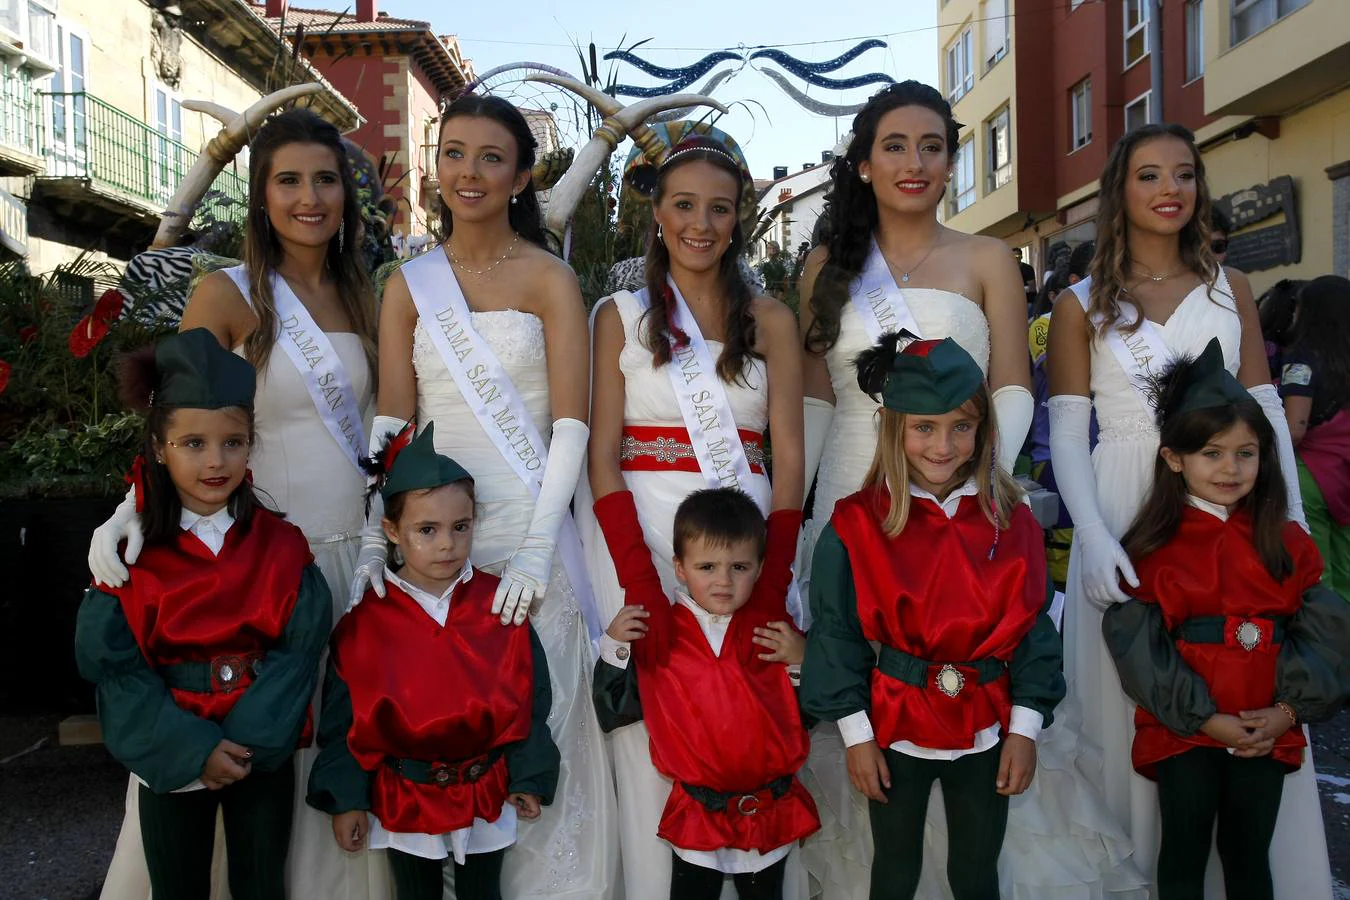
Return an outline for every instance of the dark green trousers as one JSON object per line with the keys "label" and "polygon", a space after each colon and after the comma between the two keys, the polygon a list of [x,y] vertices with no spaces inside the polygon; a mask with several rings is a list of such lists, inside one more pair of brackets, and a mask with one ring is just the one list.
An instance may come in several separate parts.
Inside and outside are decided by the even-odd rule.
{"label": "dark green trousers", "polygon": [[141,829],[154,900],[201,900],[210,896],[210,876],[218,808],[222,811],[227,849],[229,886],[233,900],[285,900],[285,865],[291,832],[295,778],[293,761],[272,773],[254,772],[240,781],[218,791],[202,790],[173,794],[157,794],[142,786],[138,797]]}
{"label": "dark green trousers", "polygon": [[923,852],[923,836],[933,781],[941,783],[948,828],[949,859],[946,867],[953,900],[999,900],[997,865],[1006,827],[1009,799],[995,792],[1002,743],[987,751],[967,755],[952,761],[925,760],[883,749],[891,780],[886,804],[868,801],[875,853],[871,873],[870,900],[912,900],[920,880]]}
{"label": "dark green trousers", "polygon": [[390,867],[395,884],[397,900],[441,900],[443,889],[442,870],[447,861],[454,864],[455,878],[455,895],[458,900],[501,900],[500,879],[506,849],[496,851],[467,855],[463,865],[447,860],[428,859],[394,850],[388,850]]}
{"label": "dark green trousers", "polygon": [[1237,758],[1221,748],[1198,747],[1158,763],[1157,772],[1162,830],[1157,867],[1158,900],[1203,900],[1204,882],[1217,817],[1217,848],[1224,875],[1225,891],[1229,900],[1274,900],[1269,856],[1287,768],[1269,757]]}

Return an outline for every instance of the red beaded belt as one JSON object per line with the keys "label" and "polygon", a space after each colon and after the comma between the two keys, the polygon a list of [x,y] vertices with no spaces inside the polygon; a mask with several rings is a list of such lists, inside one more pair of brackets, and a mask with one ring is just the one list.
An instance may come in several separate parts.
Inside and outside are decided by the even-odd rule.
{"label": "red beaded belt", "polygon": [[[620,448],[620,468],[624,471],[666,471],[701,472],[698,460],[687,430],[678,426],[624,426]],[[754,431],[737,429],[752,473],[763,474],[765,457],[763,435]]]}

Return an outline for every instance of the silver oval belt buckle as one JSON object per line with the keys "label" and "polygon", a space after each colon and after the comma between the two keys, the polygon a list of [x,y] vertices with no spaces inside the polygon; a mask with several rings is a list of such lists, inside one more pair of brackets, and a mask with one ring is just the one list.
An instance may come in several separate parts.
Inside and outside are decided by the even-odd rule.
{"label": "silver oval belt buckle", "polygon": [[738,812],[744,815],[748,816],[756,814],[761,804],[759,798],[754,794],[745,794],[738,798],[736,806]]}
{"label": "silver oval belt buckle", "polygon": [[943,664],[935,677],[935,685],[939,691],[949,698],[955,699],[964,689],[966,681],[965,675],[951,664]]}
{"label": "silver oval belt buckle", "polygon": [[1250,620],[1246,620],[1239,624],[1236,630],[1236,640],[1243,649],[1249,652],[1255,649],[1261,643],[1262,632],[1260,626]]}

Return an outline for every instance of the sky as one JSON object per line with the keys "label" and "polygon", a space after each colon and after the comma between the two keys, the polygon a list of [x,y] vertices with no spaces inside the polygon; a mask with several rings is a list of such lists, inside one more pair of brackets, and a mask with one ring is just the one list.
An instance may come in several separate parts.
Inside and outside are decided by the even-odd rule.
{"label": "sky", "polygon": [[[670,69],[690,66],[711,51],[774,46],[803,61],[814,62],[835,58],[866,38],[877,37],[889,46],[869,51],[826,77],[840,78],[880,71],[897,80],[912,78],[937,84],[936,0],[902,0],[883,4],[870,0],[776,0],[772,3],[719,0],[601,2],[595,0],[447,3],[442,0],[377,0],[378,8],[392,16],[429,21],[437,33],[457,35],[462,52],[480,74],[500,65],[521,62],[543,63],[579,76],[582,68],[574,45],[596,44],[598,57],[610,50],[651,38],[637,53],[650,62]],[[732,110],[715,123],[741,143],[755,178],[770,178],[774,167],[782,164],[797,172],[807,162],[820,162],[822,150],[831,150],[848,130],[849,118],[822,117],[801,107],[761,72],[745,64],[713,93]],[[883,85],[872,84],[846,91],[816,88],[790,75],[793,84],[815,99],[833,104],[857,104]],[[638,85],[662,84],[625,62],[615,70],[620,82]],[[600,78],[607,79],[611,63],[599,59]],[[743,64],[731,60],[712,71],[734,70]],[[783,73],[777,65],[758,59],[754,65]],[[708,79],[705,75],[685,90],[694,91]]]}

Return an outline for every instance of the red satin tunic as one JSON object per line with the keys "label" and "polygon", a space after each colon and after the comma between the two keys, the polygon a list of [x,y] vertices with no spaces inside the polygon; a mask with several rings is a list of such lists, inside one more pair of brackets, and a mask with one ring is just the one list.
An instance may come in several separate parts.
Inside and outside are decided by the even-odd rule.
{"label": "red satin tunic", "polygon": [[386,581],[387,598],[368,590],[362,602],[341,619],[331,640],[338,673],[349,688],[354,718],[347,744],[361,768],[374,774],[370,807],[385,828],[391,832],[442,834],[470,826],[476,817],[495,822],[507,797],[509,780],[505,760],[501,758],[474,784],[420,784],[401,777],[385,761],[391,758],[456,764],[481,757],[492,750],[527,738],[531,727],[534,673],[529,631],[523,627],[504,627],[490,609],[499,578],[476,569],[471,579],[455,588],[445,626],[438,625],[417,602],[394,584]]}
{"label": "red satin tunic", "polygon": [[[676,782],[664,810],[657,835],[675,846],[690,850],[740,849],[767,852],[816,832],[820,825],[813,800],[795,776],[807,758],[810,744],[799,715],[795,693],[781,664],[744,664],[735,649],[749,639],[750,619],[734,615],[719,656],[715,654],[691,610],[676,604],[669,665],[641,667],[638,683],[643,714],[649,732],[652,760],[657,770]],[[758,795],[742,804],[734,797],[725,811],[714,813],[679,787],[681,782],[718,791]],[[794,776],[788,792],[775,801],[763,787],[780,776]]]}
{"label": "red satin tunic", "polygon": [[[303,569],[314,560],[305,537],[298,528],[269,511],[258,509],[247,529],[236,523],[226,533],[221,551],[217,556],[191,532],[179,531],[174,541],[146,545],[131,571],[132,577],[118,589],[99,584],[99,588],[119,598],[131,630],[146,659],[156,666],[188,662],[208,662],[220,656],[264,655],[281,637],[295,607]],[[202,693],[173,689],[172,696],[179,707],[201,718],[221,722],[245,691]],[[241,689],[252,683],[252,670],[244,666]],[[308,725],[301,745],[308,744]]]}
{"label": "red satin tunic", "polygon": [[[1273,704],[1279,644],[1272,643],[1269,623],[1261,623],[1262,640],[1251,652],[1236,640],[1237,627],[1249,617],[1292,616],[1301,606],[1303,593],[1319,581],[1324,567],[1313,540],[1295,523],[1285,523],[1283,537],[1294,564],[1294,574],[1279,583],[1270,576],[1253,545],[1251,517],[1241,510],[1225,521],[1200,509],[1186,507],[1177,534],[1167,545],[1142,559],[1135,567],[1141,586],[1127,589],[1142,601],[1159,603],[1169,631],[1194,616],[1226,616],[1224,644],[1176,642],[1182,658],[1206,681],[1219,712],[1230,714],[1269,707]],[[1157,762],[1196,747],[1220,747],[1224,745],[1200,733],[1185,738],[1172,732],[1141,707],[1136,709],[1136,733],[1132,748],[1133,766],[1143,775],[1154,778]],[[1301,764],[1305,740],[1301,728],[1292,728],[1277,740],[1271,756],[1295,770]]]}
{"label": "red satin tunic", "polygon": [[[994,541],[994,527],[973,497],[963,498],[954,517],[949,518],[933,501],[914,498],[903,532],[892,540],[882,530],[891,499],[886,492],[867,488],[837,503],[831,523],[849,555],[860,623],[866,638],[934,663],[966,663],[988,658],[1010,661],[1018,645],[1032,628],[1046,601],[1046,576],[1043,533],[1025,504],[1018,504],[999,537],[994,560],[987,558]],[[903,740],[928,749],[955,750],[972,748],[977,733],[997,723],[1006,731],[1012,710],[1008,672],[995,681],[979,684],[975,671],[958,667],[966,677],[964,689],[952,699],[934,687],[937,667],[930,669],[927,685],[921,689],[873,670],[870,716],[878,742],[883,747]]]}

